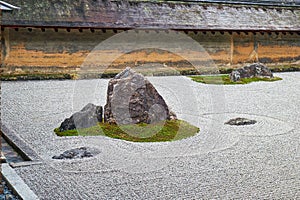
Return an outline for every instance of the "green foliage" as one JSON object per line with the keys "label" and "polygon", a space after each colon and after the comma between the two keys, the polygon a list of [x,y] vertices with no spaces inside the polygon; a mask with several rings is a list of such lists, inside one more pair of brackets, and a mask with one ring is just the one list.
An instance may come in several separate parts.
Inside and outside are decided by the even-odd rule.
{"label": "green foliage", "polygon": [[230,80],[229,75],[216,75],[204,76],[200,75],[202,76],[190,76],[190,78],[194,81],[207,84],[215,84],[226,85],[243,84],[247,84],[252,82],[263,81],[270,81],[268,82],[275,81],[282,80],[282,79],[278,77],[270,78],[255,77],[249,78],[242,78],[240,81],[234,82]]}
{"label": "green foliage", "polygon": [[270,65],[268,66],[270,70],[271,69],[272,72],[289,72],[300,71],[300,65],[294,64],[293,65],[291,64],[287,65],[272,65],[274,66]]}
{"label": "green foliage", "polygon": [[158,142],[171,141],[178,140],[193,136],[199,132],[199,128],[192,125],[182,120],[168,120],[160,122],[151,124],[140,123],[142,124],[119,125],[104,123],[99,123],[98,126],[93,126],[93,127],[75,130],[71,130],[60,132],[58,128],[53,131],[59,136],[100,136],[98,135],[107,136],[113,138],[136,142]]}
{"label": "green foliage", "polygon": [[52,74],[44,73],[46,74],[39,73],[33,74],[35,73],[27,73],[25,74],[1,74],[0,79],[0,80],[5,81],[16,81],[21,80],[19,81],[28,80],[53,80],[57,79],[60,80],[69,79],[73,79],[75,78],[74,75],[66,74]]}

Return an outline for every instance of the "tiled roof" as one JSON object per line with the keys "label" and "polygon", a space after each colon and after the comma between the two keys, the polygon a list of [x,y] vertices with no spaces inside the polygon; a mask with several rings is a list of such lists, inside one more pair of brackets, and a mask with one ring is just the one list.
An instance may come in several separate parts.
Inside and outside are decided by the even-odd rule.
{"label": "tiled roof", "polygon": [[[78,1],[70,0],[37,1],[27,0],[7,0],[7,2],[14,3],[22,8],[16,11],[3,13],[2,20],[2,25],[7,26],[33,26],[56,27],[111,28],[121,29],[134,28],[166,29],[203,30],[250,30],[285,31],[300,31],[300,9],[294,2],[298,2],[298,0],[289,1],[284,0],[291,3],[282,7],[275,4],[266,6],[258,5],[245,5],[195,2],[202,0],[186,1],[140,1],[142,0],[130,1],[96,0],[82,0]],[[280,3],[282,1],[276,0]]]}

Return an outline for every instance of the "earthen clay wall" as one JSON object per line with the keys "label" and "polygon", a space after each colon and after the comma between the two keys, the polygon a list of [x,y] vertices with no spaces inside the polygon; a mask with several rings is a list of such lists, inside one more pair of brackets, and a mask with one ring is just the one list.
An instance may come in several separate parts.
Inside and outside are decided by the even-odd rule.
{"label": "earthen clay wall", "polygon": [[[107,30],[105,33],[100,30],[96,30],[92,32],[85,28],[81,33],[75,29],[68,30],[59,28],[57,33],[54,29],[45,29],[44,33],[41,29],[33,29],[30,31],[25,28],[18,28],[18,30],[11,28],[5,28],[1,34],[1,62],[4,73],[34,73],[38,72],[65,73],[77,73],[85,59],[89,54],[97,45],[115,34],[113,31]],[[221,68],[229,68],[251,62],[262,62],[268,65],[300,65],[300,37],[297,33],[292,34],[286,33],[270,34],[250,33],[239,33],[233,32],[233,34],[216,32],[188,32],[189,36],[202,45],[210,57],[207,57],[208,62],[211,58],[217,66]],[[128,66],[136,66],[147,63],[160,63],[165,66],[180,68],[182,70],[191,68],[191,64],[185,60],[180,56],[158,49],[143,49],[143,50],[131,52],[120,57],[111,64],[111,70],[118,69]],[[113,49],[109,49],[102,53],[110,56],[117,52]],[[199,58],[198,62],[205,63],[204,58]],[[99,65],[107,63],[96,63]]]}

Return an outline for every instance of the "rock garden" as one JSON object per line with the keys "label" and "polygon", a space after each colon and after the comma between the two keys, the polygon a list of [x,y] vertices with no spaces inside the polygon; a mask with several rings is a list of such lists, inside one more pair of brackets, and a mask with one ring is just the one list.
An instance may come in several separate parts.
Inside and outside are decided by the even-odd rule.
{"label": "rock garden", "polygon": [[89,103],[80,111],[75,113],[70,117],[64,120],[59,127],[55,129],[55,133],[59,136],[94,136],[101,135],[113,138],[126,140],[136,142],[159,142],[177,140],[193,136],[199,132],[199,128],[192,125],[185,121],[177,119],[176,113],[172,112],[162,97],[148,80],[142,75],[134,71],[130,68],[127,68],[109,81],[107,92],[107,100],[104,109],[100,106]]}

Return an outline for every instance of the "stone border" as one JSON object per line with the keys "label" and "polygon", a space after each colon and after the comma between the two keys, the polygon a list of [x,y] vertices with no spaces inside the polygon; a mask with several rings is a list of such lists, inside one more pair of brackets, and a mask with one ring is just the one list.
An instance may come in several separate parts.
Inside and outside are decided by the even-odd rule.
{"label": "stone border", "polygon": [[25,141],[18,137],[15,131],[8,129],[5,125],[1,124],[1,132],[2,136],[7,142],[7,143],[13,147],[13,149],[17,151],[25,161],[37,161],[42,159],[37,155],[37,154]]}
{"label": "stone border", "polygon": [[25,161],[25,162],[9,163],[10,167],[14,168],[25,167],[35,165],[41,165],[44,163],[40,161]]}
{"label": "stone border", "polygon": [[2,169],[1,173],[4,179],[7,183],[9,188],[11,188],[16,195],[21,199],[26,200],[37,200],[39,199],[36,195],[27,185],[22,179],[9,164],[5,163],[1,165],[1,169]]}
{"label": "stone border", "polygon": [[34,200],[39,199],[33,192],[26,184],[17,174],[13,168],[27,166],[35,164],[39,164],[42,162],[33,162],[36,161],[42,160],[41,159],[31,147],[14,132],[16,131],[11,130],[1,123],[0,122],[1,129],[0,131],[2,136],[6,141],[17,153],[21,155],[21,156],[25,161],[26,162],[16,163],[9,163],[11,164],[5,163],[1,164],[1,170],[2,178],[6,181],[8,186],[13,192],[16,195],[21,199],[27,200],[26,199]]}

